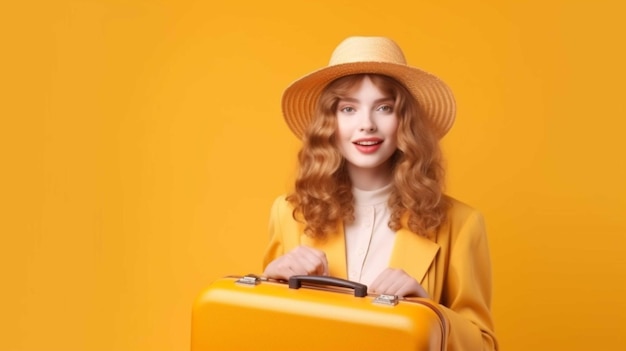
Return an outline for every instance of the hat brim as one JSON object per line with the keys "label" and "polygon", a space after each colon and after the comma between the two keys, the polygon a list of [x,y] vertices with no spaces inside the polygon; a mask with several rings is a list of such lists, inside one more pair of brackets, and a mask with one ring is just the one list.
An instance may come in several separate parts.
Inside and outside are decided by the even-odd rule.
{"label": "hat brim", "polygon": [[439,138],[443,137],[450,129],[455,119],[456,105],[451,89],[439,78],[425,71],[411,66],[386,62],[355,62],[335,65],[326,67],[313,72],[295,81],[287,87],[283,94],[282,101],[282,108],[285,121],[294,134],[301,139],[314,116],[317,104],[322,91],[330,82],[345,76],[357,74],[380,74],[394,78],[406,87],[416,100],[422,115],[430,120]]}

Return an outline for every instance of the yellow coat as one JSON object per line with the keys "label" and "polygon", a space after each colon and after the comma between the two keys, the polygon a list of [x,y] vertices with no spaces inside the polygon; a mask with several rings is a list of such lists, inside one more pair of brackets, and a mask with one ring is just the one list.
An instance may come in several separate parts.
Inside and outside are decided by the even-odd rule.
{"label": "yellow coat", "polygon": [[[439,303],[448,320],[450,328],[448,343],[448,350],[488,351],[497,350],[497,344],[493,330],[493,323],[490,309],[491,301],[491,261],[483,218],[478,211],[452,198],[447,222],[441,226],[433,240],[422,237],[405,228],[397,231],[393,250],[389,265],[392,268],[401,269],[420,282],[433,300]],[[294,220],[290,204],[281,195],[273,204],[270,217],[270,243],[266,251],[263,264],[264,268],[272,261],[300,245],[304,245],[316,248],[325,252],[329,266],[329,275],[347,279],[346,258],[346,251],[343,226],[339,225],[336,231],[323,240],[317,240],[303,234],[304,225]]]}

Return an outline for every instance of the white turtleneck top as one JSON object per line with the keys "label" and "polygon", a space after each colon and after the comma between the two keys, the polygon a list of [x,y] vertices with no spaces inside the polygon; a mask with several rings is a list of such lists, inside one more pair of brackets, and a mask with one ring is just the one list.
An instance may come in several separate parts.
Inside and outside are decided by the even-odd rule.
{"label": "white turtleneck top", "polygon": [[369,286],[388,265],[394,244],[395,232],[389,228],[390,211],[387,204],[392,187],[390,184],[382,188],[371,191],[367,191],[353,188],[353,194],[355,202],[355,221],[344,228],[346,241],[347,260],[348,280],[362,283]]}

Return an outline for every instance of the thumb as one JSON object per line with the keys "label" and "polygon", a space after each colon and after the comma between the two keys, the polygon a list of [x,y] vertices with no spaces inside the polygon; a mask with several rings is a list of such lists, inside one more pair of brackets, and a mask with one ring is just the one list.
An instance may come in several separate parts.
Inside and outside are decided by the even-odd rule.
{"label": "thumb", "polygon": [[322,261],[323,265],[323,273],[321,273],[325,276],[328,276],[329,274],[329,267],[328,262],[325,256]]}

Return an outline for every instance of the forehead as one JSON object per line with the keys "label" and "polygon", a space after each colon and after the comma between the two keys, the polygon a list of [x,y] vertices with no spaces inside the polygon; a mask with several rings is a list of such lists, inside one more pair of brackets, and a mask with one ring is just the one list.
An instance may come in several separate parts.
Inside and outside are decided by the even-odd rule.
{"label": "forehead", "polygon": [[368,86],[373,86],[375,90],[386,96],[393,97],[396,95],[396,89],[394,89],[394,85],[390,78],[384,76],[371,74],[360,74],[358,75],[353,75],[340,78],[331,83],[329,87],[330,89],[335,91],[338,95],[343,96],[354,93],[360,89],[365,81],[372,82]]}

